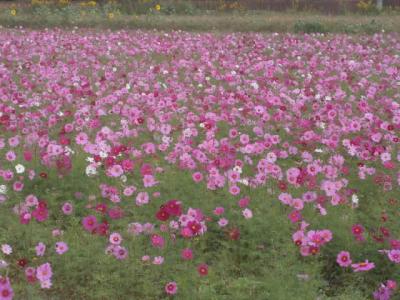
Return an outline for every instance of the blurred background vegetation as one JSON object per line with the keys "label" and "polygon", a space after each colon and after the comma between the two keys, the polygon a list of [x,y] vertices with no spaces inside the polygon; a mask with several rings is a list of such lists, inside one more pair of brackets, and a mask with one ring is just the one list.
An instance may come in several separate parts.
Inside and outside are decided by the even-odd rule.
{"label": "blurred background vegetation", "polygon": [[171,30],[176,29],[205,31],[203,30],[234,31],[297,32],[318,32],[373,33],[383,31],[400,31],[400,0],[96,0],[85,1],[77,0],[0,0],[0,25],[8,27],[18,26],[35,27],[44,27],[51,26],[66,27],[77,26],[81,27],[134,28]]}

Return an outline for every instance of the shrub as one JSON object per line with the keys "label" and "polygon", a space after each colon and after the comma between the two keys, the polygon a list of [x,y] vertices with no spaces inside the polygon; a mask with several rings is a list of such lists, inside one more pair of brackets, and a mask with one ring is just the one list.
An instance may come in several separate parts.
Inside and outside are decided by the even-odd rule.
{"label": "shrub", "polygon": [[327,32],[327,30],[324,25],[316,21],[297,21],[294,26],[294,32],[299,33],[323,33]]}

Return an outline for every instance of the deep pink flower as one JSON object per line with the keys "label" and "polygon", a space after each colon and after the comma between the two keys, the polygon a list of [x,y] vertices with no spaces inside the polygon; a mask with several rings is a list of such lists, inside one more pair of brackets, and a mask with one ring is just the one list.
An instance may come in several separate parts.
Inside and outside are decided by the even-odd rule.
{"label": "deep pink flower", "polygon": [[47,220],[48,216],[48,209],[44,207],[39,207],[32,211],[32,215],[38,222],[42,222],[46,220]]}
{"label": "deep pink flower", "polygon": [[153,246],[159,248],[163,248],[165,243],[165,241],[163,237],[159,235],[155,234],[154,233],[151,237],[151,241]]}
{"label": "deep pink flower", "polygon": [[208,265],[204,263],[203,263],[199,265],[198,264],[197,270],[200,276],[204,276],[208,275]]}
{"label": "deep pink flower", "polygon": [[364,231],[364,227],[363,226],[359,224],[356,224],[352,226],[352,231],[353,235],[358,236],[362,235]]}
{"label": "deep pink flower", "polygon": [[192,249],[188,248],[186,248],[182,250],[181,255],[182,259],[187,260],[192,260],[193,258],[193,253]]}
{"label": "deep pink flower", "polygon": [[97,221],[96,217],[92,215],[89,215],[82,220],[82,224],[85,230],[89,232],[93,232],[96,228],[98,224]]}
{"label": "deep pink flower", "polygon": [[165,290],[168,295],[173,295],[177,293],[178,288],[176,282],[170,282],[165,285]]}

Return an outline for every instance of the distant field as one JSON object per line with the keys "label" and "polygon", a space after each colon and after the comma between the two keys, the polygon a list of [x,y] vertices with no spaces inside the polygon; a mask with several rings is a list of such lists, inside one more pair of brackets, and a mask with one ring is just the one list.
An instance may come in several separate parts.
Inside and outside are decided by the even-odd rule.
{"label": "distant field", "polygon": [[189,16],[185,15],[124,15],[112,14],[111,16],[99,14],[86,15],[82,16],[68,13],[35,15],[19,12],[14,16],[10,14],[8,10],[3,10],[0,14],[0,25],[7,27],[23,26],[32,28],[55,27],[81,27],[123,29],[147,29],[170,30],[201,31],[215,31],[230,32],[234,31],[245,32],[322,32],[345,33],[374,33],[383,31],[390,32],[400,32],[400,15],[396,14],[368,16],[364,15],[344,15],[332,16],[319,14],[299,13],[301,14],[263,12],[238,14],[240,13],[233,13]]}

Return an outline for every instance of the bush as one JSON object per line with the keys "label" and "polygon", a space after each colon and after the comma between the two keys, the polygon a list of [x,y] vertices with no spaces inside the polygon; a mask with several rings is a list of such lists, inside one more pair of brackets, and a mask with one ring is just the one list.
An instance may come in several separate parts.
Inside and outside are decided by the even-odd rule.
{"label": "bush", "polygon": [[328,31],[327,30],[324,25],[316,21],[311,22],[297,21],[294,26],[294,32],[299,33],[325,33]]}

